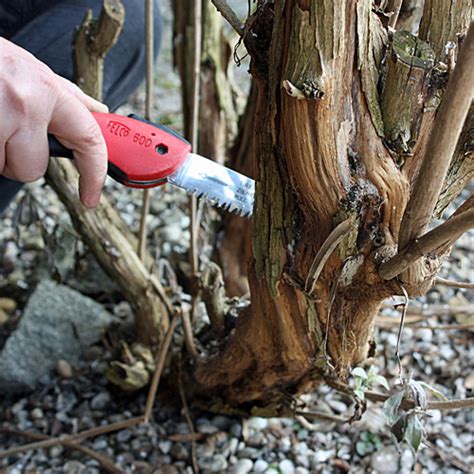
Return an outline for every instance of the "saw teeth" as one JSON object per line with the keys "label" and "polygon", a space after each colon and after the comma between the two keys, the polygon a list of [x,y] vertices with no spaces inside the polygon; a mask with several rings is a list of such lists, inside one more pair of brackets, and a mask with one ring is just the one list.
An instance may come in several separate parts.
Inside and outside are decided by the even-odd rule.
{"label": "saw teeth", "polygon": [[249,218],[252,213],[241,208],[239,206],[232,203],[224,202],[221,201],[217,198],[213,198],[204,192],[200,191],[196,188],[191,189],[193,190],[187,190],[187,194],[196,196],[199,199],[204,199],[212,205],[219,208],[224,210],[224,211],[244,217]]}

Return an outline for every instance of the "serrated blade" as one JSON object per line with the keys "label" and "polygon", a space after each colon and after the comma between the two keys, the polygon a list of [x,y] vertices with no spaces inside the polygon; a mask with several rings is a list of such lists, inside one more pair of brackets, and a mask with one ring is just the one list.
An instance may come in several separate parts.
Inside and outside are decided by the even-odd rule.
{"label": "serrated blade", "polygon": [[177,172],[167,178],[169,182],[184,189],[188,192],[193,194],[208,201],[212,204],[245,217],[251,217],[253,210],[255,184],[254,180],[204,157],[193,153],[190,153],[187,159]]}

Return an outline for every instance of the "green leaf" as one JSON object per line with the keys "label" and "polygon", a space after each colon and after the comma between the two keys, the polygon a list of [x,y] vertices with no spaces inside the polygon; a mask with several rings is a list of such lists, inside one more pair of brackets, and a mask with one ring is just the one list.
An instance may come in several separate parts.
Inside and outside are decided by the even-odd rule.
{"label": "green leaf", "polygon": [[388,392],[390,389],[387,379],[384,376],[380,375],[375,375],[368,381],[371,382],[373,384],[382,385],[380,386],[384,387]]}
{"label": "green leaf", "polygon": [[355,446],[357,454],[358,454],[362,457],[369,453],[370,451],[369,446],[366,442],[362,441],[358,441]]}
{"label": "green leaf", "polygon": [[445,395],[438,390],[426,383],[422,381],[417,382],[424,388],[432,393],[435,397],[436,398],[443,401],[447,401],[448,399]]}
{"label": "green leaf", "polygon": [[407,416],[408,415],[404,414],[397,419],[391,427],[390,431],[394,436],[396,439],[398,443],[402,442],[405,437],[407,422]]}
{"label": "green leaf", "polygon": [[363,368],[359,367],[355,367],[352,371],[352,374],[354,377],[358,377],[364,380],[365,380],[369,377],[368,376],[366,372]]}
{"label": "green leaf", "polygon": [[409,443],[415,454],[417,453],[423,439],[424,429],[419,417],[413,413],[408,416],[405,432],[404,439]]}
{"label": "green leaf", "polygon": [[404,390],[397,392],[386,400],[384,404],[384,408],[383,408],[385,416],[389,424],[393,425],[398,418],[398,412],[402,400],[404,395]]}
{"label": "green leaf", "polygon": [[365,387],[362,387],[362,386],[355,389],[354,390],[354,394],[358,396],[360,399],[364,400],[365,398]]}

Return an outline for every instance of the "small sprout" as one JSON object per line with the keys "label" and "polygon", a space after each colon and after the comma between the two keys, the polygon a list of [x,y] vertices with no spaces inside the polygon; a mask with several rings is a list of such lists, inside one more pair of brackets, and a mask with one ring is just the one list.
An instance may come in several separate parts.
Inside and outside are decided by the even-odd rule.
{"label": "small sprout", "polygon": [[382,444],[379,436],[375,434],[368,432],[362,432],[359,441],[357,441],[355,448],[358,455],[362,457],[372,453],[381,448]]}
{"label": "small sprout", "polygon": [[354,368],[351,372],[354,378],[352,385],[353,390],[355,395],[357,395],[360,399],[365,400],[365,393],[367,389],[371,389],[373,386],[378,385],[384,387],[388,392],[389,388],[388,382],[385,377],[377,374],[375,368],[372,366],[367,373],[363,368],[359,367]]}

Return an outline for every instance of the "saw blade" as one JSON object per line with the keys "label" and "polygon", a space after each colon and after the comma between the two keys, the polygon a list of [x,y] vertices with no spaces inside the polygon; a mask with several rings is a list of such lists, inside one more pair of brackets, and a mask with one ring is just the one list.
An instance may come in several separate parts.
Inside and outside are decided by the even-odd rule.
{"label": "saw blade", "polygon": [[251,217],[253,210],[255,184],[254,180],[204,157],[191,152],[183,165],[172,175],[167,178],[169,182],[213,204],[230,212],[234,212],[245,217]]}

